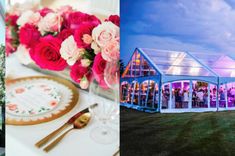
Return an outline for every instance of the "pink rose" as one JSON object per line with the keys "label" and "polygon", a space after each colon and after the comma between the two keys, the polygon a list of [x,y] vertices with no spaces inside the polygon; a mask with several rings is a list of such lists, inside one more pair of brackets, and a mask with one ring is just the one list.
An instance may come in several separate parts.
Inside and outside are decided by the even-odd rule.
{"label": "pink rose", "polygon": [[97,25],[101,23],[99,19],[95,16],[94,15],[90,15],[80,12],[76,11],[78,12],[74,12],[70,13],[66,19],[65,23],[66,27],[70,28],[71,29],[78,29],[81,24],[86,23],[92,23],[93,25]]}
{"label": "pink rose", "polygon": [[12,53],[16,51],[16,47],[12,45],[11,40],[6,40],[6,44],[5,42],[6,50],[5,48],[6,52],[6,56],[8,56]]}
{"label": "pink rose", "polygon": [[44,17],[42,18],[38,25],[39,31],[42,33],[40,34],[45,34],[47,32],[57,32],[61,27],[63,19],[61,16],[55,13],[49,13]]}
{"label": "pink rose", "polygon": [[39,43],[34,46],[34,48],[31,48],[30,53],[31,58],[35,61],[35,63],[41,67],[42,69],[46,69],[58,71],[65,69],[67,65],[66,61],[62,58],[60,54],[61,40],[50,35],[45,36],[47,37],[40,38]]}
{"label": "pink rose", "polygon": [[114,61],[115,61],[119,60],[120,54],[119,45],[120,43],[118,41],[114,40],[109,42],[108,42],[106,46],[102,49],[101,53],[103,58],[107,61],[109,62]]}
{"label": "pink rose", "polygon": [[6,15],[5,22],[6,20],[6,25],[17,26],[17,21],[19,17],[18,15]]}
{"label": "pink rose", "polygon": [[58,34],[58,38],[59,38],[63,41],[70,36],[73,35],[73,31],[70,29],[64,29]]}
{"label": "pink rose", "polygon": [[34,25],[26,24],[24,26],[20,28],[19,33],[19,39],[21,44],[26,45],[27,48],[29,48],[35,45],[38,41],[40,37],[40,33]]}
{"label": "pink rose", "polygon": [[81,24],[79,28],[80,29],[75,30],[74,37],[78,47],[81,48],[86,48],[84,49],[88,48],[89,50],[92,42],[92,36],[91,38],[92,31],[95,26],[93,24],[89,23],[83,23],[85,24]]}
{"label": "pink rose", "polygon": [[95,57],[94,62],[92,68],[93,75],[94,77],[97,81],[101,87],[106,88],[108,87],[106,83],[105,84],[104,75],[104,70],[106,66],[106,64],[107,62],[102,58],[101,53],[98,53]]}
{"label": "pink rose", "polygon": [[104,21],[110,21],[119,27],[120,27],[120,17],[117,15],[110,15],[112,16],[108,16],[110,17]]}
{"label": "pink rose", "polygon": [[43,18],[45,16],[49,13],[55,12],[51,9],[46,7],[38,11]]}
{"label": "pink rose", "polygon": [[73,80],[78,83],[80,83],[80,82],[85,75],[89,80],[90,76],[90,72],[88,68],[86,67],[84,67],[82,66],[80,61],[77,61],[71,68],[70,75]]}
{"label": "pink rose", "polygon": [[115,40],[119,40],[119,35],[120,37],[119,30],[120,28],[111,22],[103,22],[103,23],[99,25],[93,29],[92,34],[93,39],[100,48],[101,46],[101,48],[108,44],[110,41]]}

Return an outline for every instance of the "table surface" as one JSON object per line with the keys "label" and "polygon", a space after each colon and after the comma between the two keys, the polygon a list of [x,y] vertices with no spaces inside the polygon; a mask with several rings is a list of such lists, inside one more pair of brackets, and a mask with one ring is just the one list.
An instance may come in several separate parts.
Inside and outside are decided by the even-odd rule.
{"label": "table surface", "polygon": [[[35,147],[34,144],[39,140],[62,125],[64,123],[72,116],[81,110],[89,106],[89,102],[88,98],[93,98],[88,96],[87,92],[82,90],[78,89],[80,96],[79,102],[70,112],[59,118],[55,120],[49,122],[36,125],[24,126],[18,126],[6,125],[6,152],[7,156],[21,156],[25,155],[30,156],[79,156],[112,156],[117,150],[119,146],[119,137],[115,142],[111,144],[105,145],[97,143],[90,138],[90,132],[93,128],[97,127],[100,123],[96,119],[92,118],[88,126],[81,130],[74,130],[68,134],[66,136],[55,148],[48,153],[43,152],[43,150]],[[28,68],[24,66],[19,63],[14,55],[12,55],[6,59],[6,76],[12,78],[16,78],[28,76],[44,75],[40,73]],[[119,121],[111,123],[108,125],[119,132]]]}

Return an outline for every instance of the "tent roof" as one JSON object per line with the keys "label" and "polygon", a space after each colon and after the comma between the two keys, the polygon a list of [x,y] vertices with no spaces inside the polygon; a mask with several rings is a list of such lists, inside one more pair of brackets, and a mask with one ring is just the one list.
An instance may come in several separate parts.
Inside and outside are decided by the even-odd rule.
{"label": "tent roof", "polygon": [[175,51],[159,50],[155,49],[139,48],[140,50],[141,51],[147,55],[157,67],[164,75],[173,75],[192,76],[216,76],[216,74],[214,73],[205,66],[191,55],[186,52],[180,51]]}
{"label": "tent roof", "polygon": [[234,60],[230,57],[226,55],[222,54],[214,53],[210,53],[194,52],[190,52],[190,54],[191,54],[195,57],[206,66],[208,67],[215,73],[220,77],[235,77],[235,60]]}

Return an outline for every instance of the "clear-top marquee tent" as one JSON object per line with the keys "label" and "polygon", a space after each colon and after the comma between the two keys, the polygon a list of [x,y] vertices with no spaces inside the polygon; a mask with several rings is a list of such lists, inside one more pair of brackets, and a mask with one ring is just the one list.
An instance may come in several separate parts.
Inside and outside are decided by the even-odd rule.
{"label": "clear-top marquee tent", "polygon": [[152,49],[136,48],[121,78],[121,105],[148,112],[201,112],[206,111],[235,110],[235,60],[228,56],[221,54],[212,54],[196,52],[170,51]]}

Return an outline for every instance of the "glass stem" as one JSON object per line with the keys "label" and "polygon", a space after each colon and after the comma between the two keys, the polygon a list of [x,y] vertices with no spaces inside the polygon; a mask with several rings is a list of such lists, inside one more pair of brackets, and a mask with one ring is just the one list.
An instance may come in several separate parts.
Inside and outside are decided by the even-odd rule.
{"label": "glass stem", "polygon": [[106,135],[108,132],[107,128],[106,127],[107,121],[103,120],[105,121],[102,121],[103,126],[102,127],[102,135]]}

